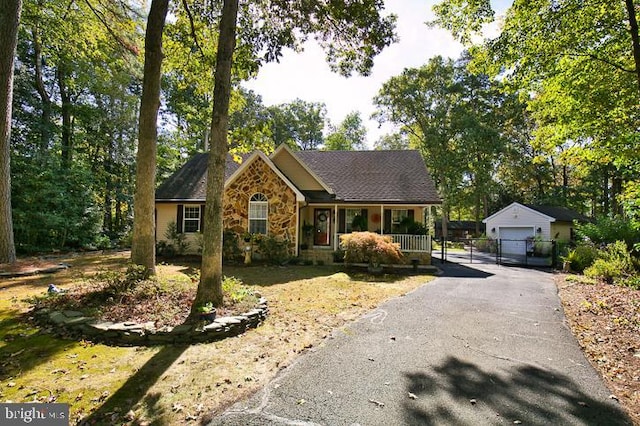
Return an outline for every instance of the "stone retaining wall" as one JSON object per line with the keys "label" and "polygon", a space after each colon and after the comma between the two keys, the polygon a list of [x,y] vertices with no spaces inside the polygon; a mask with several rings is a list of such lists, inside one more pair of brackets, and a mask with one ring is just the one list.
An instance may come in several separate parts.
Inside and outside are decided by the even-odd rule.
{"label": "stone retaining wall", "polygon": [[41,309],[35,312],[36,321],[42,325],[52,325],[56,334],[65,334],[95,342],[119,346],[147,346],[173,344],[189,344],[215,341],[230,337],[239,335],[251,328],[256,328],[265,320],[268,314],[267,300],[261,297],[255,309],[237,316],[221,317],[208,324],[186,324],[167,329],[157,330],[152,322],[145,323],[123,322],[115,323],[107,321],[101,321],[77,311],[50,311],[46,309]]}

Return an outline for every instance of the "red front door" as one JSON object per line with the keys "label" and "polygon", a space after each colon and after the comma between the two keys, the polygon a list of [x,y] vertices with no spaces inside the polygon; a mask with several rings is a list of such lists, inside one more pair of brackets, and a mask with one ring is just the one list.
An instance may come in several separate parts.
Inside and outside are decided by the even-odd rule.
{"label": "red front door", "polygon": [[330,223],[330,219],[331,209],[314,209],[314,226],[315,230],[314,239],[314,245],[321,245],[326,246],[330,245],[330,234],[331,230]]}

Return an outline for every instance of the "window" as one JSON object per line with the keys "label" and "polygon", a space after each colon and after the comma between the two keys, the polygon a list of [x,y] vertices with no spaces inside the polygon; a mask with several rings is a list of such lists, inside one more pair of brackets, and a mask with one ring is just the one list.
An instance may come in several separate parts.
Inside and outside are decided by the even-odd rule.
{"label": "window", "polygon": [[408,211],[407,209],[403,209],[401,210],[392,210],[392,218],[391,216],[392,225],[399,225],[402,221],[404,219],[408,217]]}
{"label": "window", "polygon": [[258,193],[252,196],[249,202],[249,233],[263,234],[267,234],[268,204],[268,199],[264,194]]}
{"label": "window", "polygon": [[345,229],[347,233],[349,233],[353,232],[353,226],[352,226],[354,218],[359,215],[361,215],[361,209],[345,209]]}
{"label": "window", "polygon": [[183,227],[184,233],[194,233],[200,231],[200,217],[201,209],[199,205],[189,206],[187,204],[184,208],[183,223]]}

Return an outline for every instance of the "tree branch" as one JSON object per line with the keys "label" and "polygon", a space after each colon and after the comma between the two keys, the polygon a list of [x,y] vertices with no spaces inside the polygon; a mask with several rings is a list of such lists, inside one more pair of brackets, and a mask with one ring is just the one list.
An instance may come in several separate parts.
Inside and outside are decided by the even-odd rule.
{"label": "tree branch", "polygon": [[602,62],[615,68],[621,71],[628,73],[636,73],[635,69],[626,68],[623,66],[612,61],[602,58],[590,53],[562,53],[557,56],[562,56],[575,57],[577,58],[582,57],[586,57],[594,60],[600,62]]}
{"label": "tree branch", "polygon": [[92,5],[89,0],[85,0],[85,2],[96,17],[103,25],[107,31],[114,39],[120,45],[126,50],[136,56],[140,53],[137,47],[129,43],[122,38],[116,34],[106,21],[103,15],[96,9]]}
{"label": "tree branch", "polygon": [[182,3],[184,7],[188,17],[190,25],[191,37],[192,37],[197,48],[203,58],[205,58],[205,55],[198,41],[198,40],[195,28],[194,20],[186,0],[182,0]]}

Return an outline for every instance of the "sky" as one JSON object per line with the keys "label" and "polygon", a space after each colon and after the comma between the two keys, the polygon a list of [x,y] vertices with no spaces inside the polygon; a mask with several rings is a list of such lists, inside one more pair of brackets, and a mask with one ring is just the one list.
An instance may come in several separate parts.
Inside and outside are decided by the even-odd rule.
{"label": "sky", "polygon": [[[340,124],[347,114],[358,110],[367,130],[367,148],[372,148],[375,141],[384,134],[394,130],[390,125],[379,128],[378,122],[369,118],[375,110],[372,100],[384,83],[392,77],[398,75],[406,68],[420,67],[428,62],[429,58],[439,55],[457,59],[464,48],[446,30],[435,28],[428,28],[424,23],[434,18],[431,9],[436,0],[387,0],[385,14],[393,13],[397,15],[397,32],[399,41],[386,48],[375,58],[372,73],[366,77],[356,75],[346,78],[330,71],[321,48],[312,41],[306,43],[304,52],[298,53],[289,50],[284,54],[279,63],[268,63],[261,68],[256,79],[246,82],[245,86],[260,95],[265,106],[289,103],[298,98],[308,102],[321,102],[327,106],[327,117],[335,127]],[[491,1],[498,17],[512,2],[507,0]],[[495,26],[487,31],[496,32]]]}

